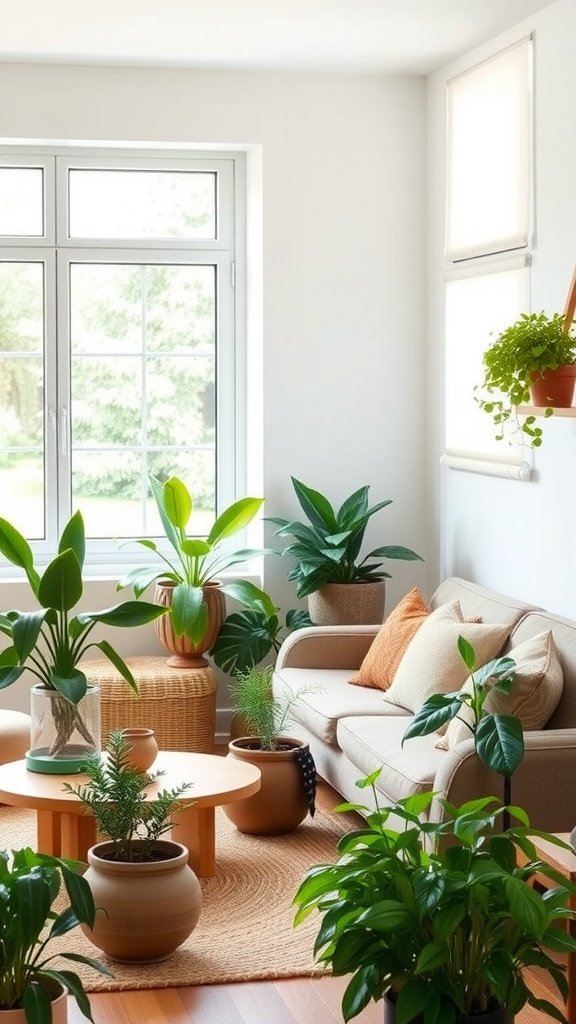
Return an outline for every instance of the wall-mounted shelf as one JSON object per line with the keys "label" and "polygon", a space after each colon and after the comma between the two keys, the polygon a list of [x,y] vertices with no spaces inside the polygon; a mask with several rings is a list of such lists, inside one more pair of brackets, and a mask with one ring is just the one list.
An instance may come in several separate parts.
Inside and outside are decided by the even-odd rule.
{"label": "wall-mounted shelf", "polygon": [[[518,406],[517,411],[519,415],[525,415],[544,416],[546,411],[546,407],[539,407],[528,405],[521,405],[523,406]],[[556,417],[567,417],[576,418],[576,406],[570,407],[555,407],[553,415]]]}

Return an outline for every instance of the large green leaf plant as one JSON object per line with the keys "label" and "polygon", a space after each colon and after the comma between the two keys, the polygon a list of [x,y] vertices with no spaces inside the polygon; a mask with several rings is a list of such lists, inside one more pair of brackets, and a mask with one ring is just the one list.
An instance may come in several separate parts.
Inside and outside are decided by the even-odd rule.
{"label": "large green leaf plant", "polygon": [[52,702],[52,709],[57,725],[57,749],[50,751],[56,755],[64,746],[76,728],[91,745],[93,742],[77,706],[87,691],[88,679],[78,663],[90,648],[97,648],[114,666],[136,693],[137,684],[128,666],[107,640],[91,641],[90,636],[97,623],[115,627],[134,627],[149,623],[166,612],[156,604],[137,601],[129,601],[101,611],[71,614],[83,595],[82,573],[85,555],[85,532],[82,514],[77,510],[65,527],[60,538],[57,555],[40,574],[35,565],[30,545],[20,532],[6,520],[0,518],[0,551],[7,560],[24,571],[39,608],[29,612],[11,610],[0,614],[0,631],[11,641],[0,656],[0,689],[9,687],[27,670],[46,690],[57,691],[61,698]]}
{"label": "large green leaf plant", "polygon": [[267,517],[267,521],[277,525],[276,535],[282,537],[292,536],[295,540],[283,550],[282,556],[295,558],[298,564],[288,572],[288,580],[296,581],[298,598],[303,598],[329,583],[358,583],[379,581],[391,575],[382,568],[382,559],[422,560],[421,556],[405,546],[393,545],[377,547],[361,558],[360,554],[368,522],[375,513],[392,503],[390,498],[370,507],[368,502],[369,486],[363,486],[348,497],[337,511],[323,494],[292,477],[292,483],[307,523],[278,517]]}
{"label": "large green leaf plant", "polygon": [[[80,978],[73,970],[60,967],[57,958],[61,957],[73,964],[81,963],[109,977],[111,973],[103,964],[84,955],[66,952],[50,953],[47,948],[51,941],[65,935],[81,922],[93,928],[96,910],[89,884],[79,872],[83,865],[37,853],[29,848],[12,851],[0,850],[0,1019],[4,1010],[24,1009],[26,1024],[52,1024],[51,989],[58,985],[73,994],[83,1016],[93,1021],[89,1001]],[[69,900],[68,906],[55,905],[63,881]]]}
{"label": "large green leaf plant", "polygon": [[[456,807],[443,800],[443,821],[428,821],[428,810],[435,795],[429,792],[402,799],[388,807],[380,807],[375,785],[379,770],[356,784],[361,788],[372,787],[375,811],[361,804],[341,804],[336,811],[358,811],[366,821],[339,841],[337,862],[309,868],[295,896],[297,925],[316,909],[322,916],[314,947],[316,957],[336,975],[352,975],[341,1002],[344,1021],[352,1019],[371,1002],[387,996],[395,1004],[397,1024],[420,1020],[425,1024],[453,1024],[504,1007],[510,1021],[526,1004],[564,1023],[567,1019],[554,1003],[531,992],[522,973],[525,967],[537,967],[550,977],[564,1001],[569,991],[564,968],[553,958],[558,953],[576,953],[576,939],[564,928],[575,913],[568,905],[576,893],[576,886],[538,858],[531,836],[539,836],[565,849],[572,849],[556,837],[532,828],[524,811],[516,807],[505,808],[493,797],[480,798]],[[557,883],[543,895],[532,886],[539,874]],[[505,811],[519,823],[502,831]],[[390,827],[390,816],[403,822],[400,831]]]}
{"label": "large green leaf plant", "polygon": [[[150,484],[166,537],[176,557],[167,554],[150,538],[138,539],[138,543],[154,553],[162,564],[133,568],[118,582],[118,589],[132,587],[137,598],[154,582],[174,584],[170,612],[174,630],[177,636],[185,635],[193,644],[198,644],[207,630],[208,612],[202,589],[232,567],[266,553],[265,549],[251,549],[231,550],[227,543],[228,539],[246,527],[254,518],[263,504],[263,498],[247,497],[236,501],[217,517],[206,538],[187,534],[187,529],[194,510],[193,498],[185,484],[178,477],[171,477],[163,483],[150,476]],[[222,592],[249,608],[264,610],[273,616],[275,609],[268,595],[248,580],[235,580],[220,584]]]}

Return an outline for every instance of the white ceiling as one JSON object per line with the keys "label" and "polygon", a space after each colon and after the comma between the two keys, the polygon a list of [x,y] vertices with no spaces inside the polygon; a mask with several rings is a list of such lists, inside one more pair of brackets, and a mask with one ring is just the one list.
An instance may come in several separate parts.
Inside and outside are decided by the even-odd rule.
{"label": "white ceiling", "polygon": [[106,64],[127,64],[226,69],[259,69],[426,74],[554,1],[550,0],[91,0],[0,0],[0,60]]}

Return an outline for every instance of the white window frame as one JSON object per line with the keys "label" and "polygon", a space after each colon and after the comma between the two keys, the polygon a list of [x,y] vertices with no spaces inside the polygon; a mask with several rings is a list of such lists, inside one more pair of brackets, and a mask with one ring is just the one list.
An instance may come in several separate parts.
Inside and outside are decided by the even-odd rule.
{"label": "white window frame", "polygon": [[[58,537],[71,512],[70,437],[69,417],[70,401],[70,332],[68,275],[71,264],[81,262],[192,264],[215,265],[217,293],[216,408],[216,489],[217,513],[246,493],[246,300],[236,281],[246,282],[246,188],[245,153],[235,152],[193,154],[180,151],[120,150],[19,147],[0,148],[0,166],[42,167],[44,191],[44,235],[0,239],[0,261],[45,262],[45,412],[44,419],[46,540],[30,542],[41,565],[55,555]],[[215,171],[218,179],[216,239],[127,239],[71,239],[68,232],[67,171],[78,167],[139,169]],[[118,574],[125,566],[142,563],[142,554],[135,545],[120,547],[113,539],[87,541],[86,574]],[[0,577],[14,574],[12,569],[0,565]]]}

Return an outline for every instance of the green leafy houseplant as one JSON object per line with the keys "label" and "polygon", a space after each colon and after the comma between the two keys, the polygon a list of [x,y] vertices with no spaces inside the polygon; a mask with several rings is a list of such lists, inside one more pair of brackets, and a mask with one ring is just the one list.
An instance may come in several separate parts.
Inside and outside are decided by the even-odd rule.
{"label": "green leafy houseplant", "polygon": [[[34,852],[29,848],[9,852],[5,850],[0,851],[0,1011],[23,1007],[27,1024],[52,1024],[51,998],[59,986],[73,994],[83,1015],[93,1021],[88,999],[81,980],[74,971],[59,968],[53,964],[55,956],[86,965],[103,974],[110,975],[108,968],[96,961],[82,955],[70,953],[50,954],[47,950],[50,941],[66,934],[82,922],[92,926],[95,918],[94,902],[87,882],[77,870],[80,866],[67,861]],[[53,907],[63,880],[70,904],[57,912]]]}
{"label": "green leafy houseplant", "polygon": [[[576,363],[576,339],[573,334],[573,324],[567,327],[564,314],[556,313],[549,317],[542,311],[538,313],[522,314],[519,320],[502,331],[483,355],[484,379],[476,389],[476,399],[481,408],[491,416],[497,429],[496,439],[501,440],[505,438],[507,424],[524,433],[534,449],[542,445],[542,428],[535,425],[535,416],[527,416],[520,426],[516,408],[530,401],[530,385],[535,375],[542,375],[544,371]],[[552,415],[554,409],[548,408],[545,415]]]}
{"label": "green leafy houseplant", "polygon": [[[360,788],[373,787],[376,811],[359,804],[343,804],[337,810],[357,810],[366,817],[364,826],[340,839],[338,861],[310,868],[293,899],[297,906],[296,925],[316,909],[323,917],[315,942],[315,955],[337,975],[352,975],[341,1002],[345,1022],[354,1017],[373,999],[390,998],[395,1004],[397,1024],[408,1024],[421,1014],[424,1024],[451,1024],[504,1007],[510,1019],[526,1004],[563,1022],[566,1017],[550,1002],[531,994],[522,976],[523,967],[536,965],[548,974],[565,1000],[568,988],[564,969],[551,958],[550,952],[576,950],[576,940],[561,927],[575,913],[567,908],[575,887],[538,859],[530,836],[541,836],[566,848],[557,838],[532,829],[523,810],[512,807],[508,810],[520,824],[501,832],[502,805],[494,798],[483,798],[455,807],[443,801],[445,821],[431,823],[424,818],[434,794],[417,794],[382,809],[378,804],[374,783],[379,771],[357,783]],[[540,872],[559,884],[543,896],[534,890],[530,882]],[[403,819],[406,827],[397,832],[386,825],[391,813]],[[517,851],[528,857],[525,866],[517,866]]]}
{"label": "green leafy houseplant", "polygon": [[465,686],[459,691],[447,694],[432,694],[418,710],[403,736],[403,744],[408,738],[430,734],[457,717],[467,726],[474,741],[476,752],[481,761],[504,778],[504,804],[510,803],[510,778],[524,757],[524,744],[522,724],[515,715],[489,714],[484,706],[492,690],[509,695],[514,684],[515,661],[507,656],[495,659],[476,669],[476,656],[472,646],[463,636],[458,637],[458,650],[470,674],[470,684]]}
{"label": "green leafy houseplant", "polygon": [[367,583],[389,578],[390,574],[382,569],[382,562],[373,559],[423,560],[412,550],[402,546],[385,546],[376,548],[360,559],[360,553],[367,524],[374,514],[391,503],[391,499],[385,500],[369,508],[368,501],[369,486],[364,486],[348,497],[337,512],[325,496],[292,477],[292,481],[296,495],[308,521],[303,522],[277,517],[266,518],[280,528],[275,533],[281,537],[291,536],[295,540],[282,551],[283,556],[296,558],[298,564],[288,573],[288,579],[296,581],[298,598],[303,598],[329,583]]}
{"label": "green leafy houseplant", "polygon": [[154,844],[172,827],[171,815],[178,810],[178,799],[192,784],[187,783],[170,790],[162,790],[151,803],[147,798],[146,787],[162,773],[149,774],[140,771],[129,763],[130,744],[120,731],[112,731],[108,739],[106,757],[96,754],[87,759],[82,768],[89,777],[89,781],[82,785],[64,784],[64,789],[78,797],[95,818],[98,832],[111,840],[112,848],[107,859],[125,862],[154,860],[155,856]]}
{"label": "green leafy houseplant", "polygon": [[273,667],[253,666],[243,672],[238,672],[230,687],[234,709],[244,720],[250,735],[259,738],[259,749],[271,751],[278,749],[281,737],[290,719],[291,710],[303,692],[310,692],[310,688],[301,688],[296,692],[288,691],[279,695],[274,695],[272,689]]}
{"label": "green leafy houseplant", "polygon": [[112,664],[137,693],[137,685],[129,668],[108,641],[88,642],[91,633],[97,623],[118,627],[133,627],[149,623],[164,613],[165,609],[151,603],[131,601],[97,612],[71,614],[83,594],[82,573],[85,555],[85,531],[81,512],[76,512],[65,527],[60,538],[57,555],[40,574],[35,567],[31,547],[20,532],[5,519],[0,519],[0,551],[7,560],[24,570],[34,597],[40,607],[32,612],[10,611],[0,614],[0,631],[12,641],[0,656],[0,689],[10,686],[27,670],[37,679],[41,687],[58,695],[51,705],[56,727],[56,736],[51,754],[58,754],[65,746],[76,728],[90,746],[95,746],[83,720],[78,705],[87,692],[88,679],[78,663],[90,647],[96,647]]}
{"label": "green leafy houseplant", "polygon": [[[134,568],[119,581],[117,588],[132,587],[137,598],[154,582],[167,582],[174,585],[170,614],[176,636],[187,636],[193,644],[198,644],[206,632],[208,621],[208,611],[203,588],[216,580],[219,575],[233,566],[266,553],[261,549],[227,550],[226,541],[250,523],[259,511],[264,499],[247,497],[234,503],[218,516],[205,539],[188,535],[187,528],[194,509],[193,499],[185,484],[177,476],[162,482],[150,476],[150,484],[166,536],[177,558],[166,556],[154,541],[147,538],[140,539],[136,542],[153,552],[163,564]],[[266,608],[271,615],[274,609],[268,596],[249,581],[238,580],[220,585],[221,592],[232,597],[248,607]]]}
{"label": "green leafy houseplant", "polygon": [[293,609],[286,612],[285,622],[281,623],[276,607],[271,615],[268,610],[255,608],[232,613],[226,617],[220,629],[216,642],[210,652],[217,666],[224,671],[234,675],[248,670],[261,661],[272,651],[277,654],[284,638],[296,629],[313,625],[309,613],[303,609]]}

